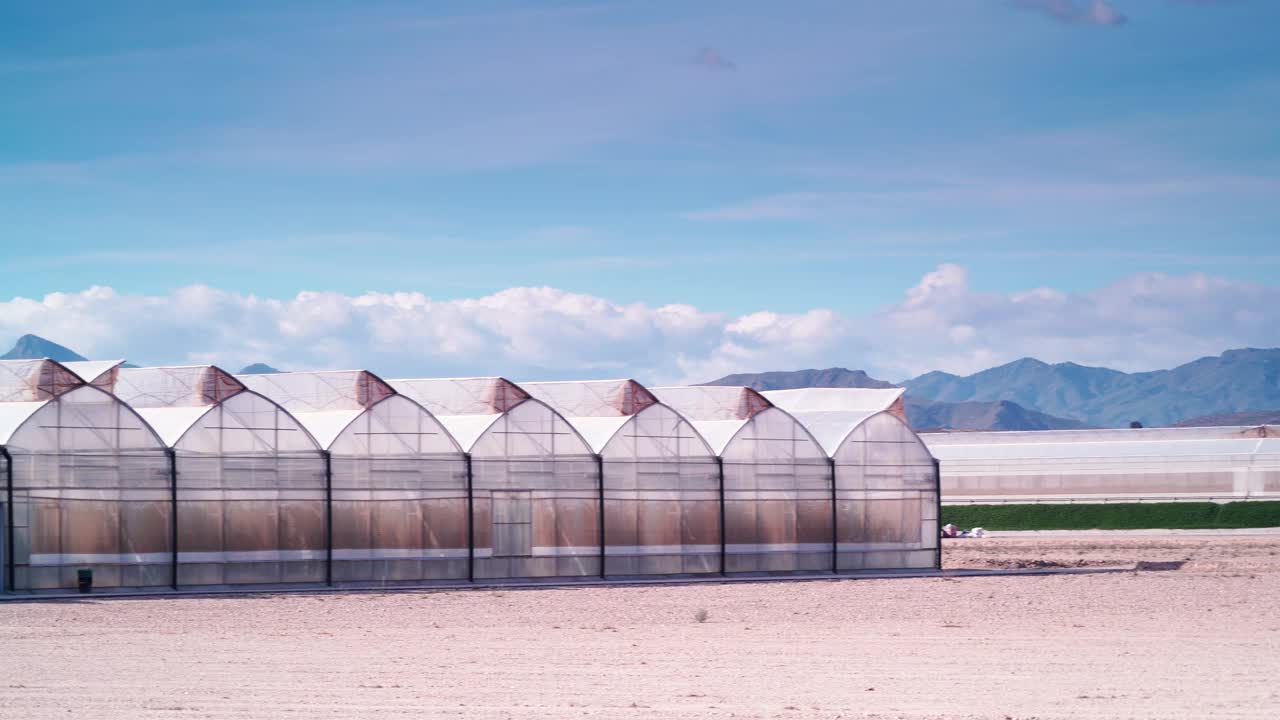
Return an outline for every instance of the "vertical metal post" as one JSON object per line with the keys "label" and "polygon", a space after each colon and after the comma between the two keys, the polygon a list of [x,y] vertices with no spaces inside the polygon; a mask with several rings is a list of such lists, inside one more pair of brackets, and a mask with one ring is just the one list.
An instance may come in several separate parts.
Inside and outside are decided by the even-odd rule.
{"label": "vertical metal post", "polygon": [[5,446],[0,446],[0,454],[5,458],[6,478],[6,487],[5,552],[5,573],[6,579],[5,590],[11,592],[15,590],[16,574],[16,567],[14,553],[14,546],[16,535],[14,524],[15,520],[14,499],[14,480],[13,459]]}
{"label": "vertical metal post", "polygon": [[831,515],[832,543],[831,548],[832,572],[837,575],[839,571],[838,528],[838,497],[835,459],[831,456],[828,460],[831,485],[831,498],[832,506]]}
{"label": "vertical metal post", "polygon": [[719,555],[719,568],[721,577],[727,575],[727,538],[726,515],[725,475],[723,458],[717,455],[716,459],[718,472],[719,490],[719,520],[720,532]]}
{"label": "vertical metal post", "polygon": [[603,580],[606,576],[606,564],[605,513],[606,509],[605,502],[604,465],[602,456],[598,454],[595,457],[597,472],[598,522],[599,548],[599,577]]}
{"label": "vertical metal post", "polygon": [[470,453],[465,453],[466,485],[467,533],[467,548],[468,552],[467,561],[467,578],[469,582],[474,582],[475,576],[475,528],[474,505],[473,472],[472,457]]}
{"label": "vertical metal post", "polygon": [[168,462],[170,501],[170,517],[169,530],[171,541],[170,566],[171,572],[171,588],[175,590],[179,589],[179,550],[178,527],[178,494],[176,456],[176,451],[172,448],[166,448],[166,454]]}
{"label": "vertical metal post", "polygon": [[333,522],[332,473],[331,452],[323,450],[325,482],[325,584],[333,586]]}
{"label": "vertical metal post", "polygon": [[935,567],[938,571],[942,569],[942,545],[940,532],[942,515],[942,502],[940,462],[937,458],[933,458],[933,463],[935,482],[936,516],[934,528],[934,535],[936,544],[935,561]]}

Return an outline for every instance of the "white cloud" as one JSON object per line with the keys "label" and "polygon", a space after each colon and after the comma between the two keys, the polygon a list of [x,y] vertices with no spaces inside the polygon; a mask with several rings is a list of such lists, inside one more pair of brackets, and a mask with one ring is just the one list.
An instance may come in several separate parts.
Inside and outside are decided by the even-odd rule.
{"label": "white cloud", "polygon": [[551,288],[513,288],[479,298],[438,301],[416,292],[372,293],[357,296],[307,291],[289,299],[268,299],[201,286],[184,287],[162,296],[127,294],[103,287],[0,302],[0,342],[31,331],[95,358],[125,357],[143,364],[215,362],[234,370],[255,360],[290,369],[366,367],[387,376],[505,374],[518,379],[629,376],[656,383],[708,380],[726,373],[843,365],[894,380],[936,369],[965,373],[1026,356],[1135,370],[1167,367],[1232,347],[1280,345],[1274,307],[1280,307],[1280,287],[1202,275],[1136,274],[1104,287],[1076,294],[1042,287],[1007,294],[974,290],[966,267],[943,264],[905,291],[900,301],[860,317],[820,308],[801,313],[755,312],[738,316],[704,311],[689,305],[626,304]]}
{"label": "white cloud", "polygon": [[1072,24],[1085,24],[1105,26],[1118,26],[1127,23],[1128,18],[1116,9],[1106,0],[1016,0],[1016,6],[1040,12],[1061,22]]}

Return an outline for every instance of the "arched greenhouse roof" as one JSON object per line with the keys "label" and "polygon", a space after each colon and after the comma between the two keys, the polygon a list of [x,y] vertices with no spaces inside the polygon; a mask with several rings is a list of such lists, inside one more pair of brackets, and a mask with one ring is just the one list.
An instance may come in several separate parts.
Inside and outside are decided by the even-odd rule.
{"label": "arched greenhouse roof", "polygon": [[241,375],[235,377],[248,388],[277,402],[303,423],[322,446],[331,450],[341,436],[358,418],[384,403],[405,404],[401,412],[423,416],[415,420],[426,422],[433,429],[426,433],[412,431],[408,428],[386,427],[386,434],[405,436],[437,435],[440,441],[425,451],[420,441],[403,449],[412,451],[461,453],[461,447],[439,420],[420,403],[400,393],[386,381],[366,369]]}
{"label": "arched greenhouse roof", "polygon": [[[100,387],[88,384],[64,364],[48,359],[32,360],[0,360],[0,445],[6,446],[22,441],[18,438],[30,421],[48,408],[65,399],[64,408],[109,404],[132,419],[122,426],[119,416],[110,427],[98,425],[96,415],[84,411],[78,425],[51,420],[57,432],[87,432],[95,438],[87,447],[61,447],[62,439],[49,449],[86,450],[113,449],[145,449],[162,447],[158,434],[137,411]],[[143,433],[122,443],[118,431],[122,428]],[[34,441],[28,449],[40,449]]]}
{"label": "arched greenhouse roof", "polygon": [[800,421],[820,444],[830,457],[835,457],[841,446],[857,429],[874,417],[883,415],[892,419],[906,428],[908,433],[915,436],[907,424],[901,410],[904,388],[877,389],[861,388],[806,388],[791,390],[767,391],[761,394],[774,405],[786,411]]}
{"label": "arched greenhouse roof", "polygon": [[536,399],[541,400],[562,414],[590,444],[594,452],[600,455],[628,424],[634,425],[637,418],[660,412],[669,413],[680,422],[688,425],[692,437],[706,454],[714,454],[712,448],[694,426],[676,410],[663,403],[645,387],[633,379],[541,382],[521,383],[521,387]]}
{"label": "arched greenhouse roof", "polygon": [[[292,450],[321,450],[320,446],[308,430],[282,406],[266,397],[249,389],[228,372],[212,365],[135,368],[118,368],[112,392],[138,411],[152,426],[169,447],[177,447],[187,434],[215,409],[234,401],[238,404],[253,405],[260,404],[277,412],[285,419],[286,429],[299,431],[304,440],[299,443],[289,443]],[[242,422],[234,427],[209,429],[228,429],[245,430],[254,435],[256,444],[263,449],[279,450],[281,445],[279,437],[266,437],[267,428],[260,428]],[[281,430],[273,420],[273,431]],[[245,408],[253,413],[257,408]]]}
{"label": "arched greenhouse roof", "polygon": [[589,452],[590,446],[577,429],[550,405],[533,398],[522,387],[503,377],[492,376],[488,377],[396,379],[387,381],[397,392],[415,401],[430,411],[449,432],[464,451],[472,452],[487,432],[499,425],[502,418],[516,414],[525,415],[534,404],[570,428],[576,442],[582,443],[582,448]]}

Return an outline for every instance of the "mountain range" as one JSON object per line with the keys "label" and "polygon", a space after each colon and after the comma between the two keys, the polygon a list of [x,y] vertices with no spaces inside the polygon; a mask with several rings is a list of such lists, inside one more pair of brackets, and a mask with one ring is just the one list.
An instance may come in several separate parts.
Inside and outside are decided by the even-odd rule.
{"label": "mountain range", "polygon": [[[904,407],[909,424],[918,430],[1026,430],[1075,429],[1086,427],[1084,423],[1035,411],[1010,401],[983,402],[979,401],[939,402],[907,394],[904,399]],[[881,389],[899,387],[892,383],[874,378],[863,371],[840,368],[817,369],[729,375],[705,384],[710,385],[745,386],[761,391],[821,387]]]}
{"label": "mountain range", "polygon": [[1219,356],[1205,357],[1168,370],[1132,373],[1068,363],[1048,364],[1029,357],[965,377],[935,371],[901,383],[911,396],[946,402],[1007,400],[1041,412],[1101,427],[1124,427],[1134,420],[1149,426],[1162,426],[1201,416],[1280,408],[1280,348],[1264,349],[1245,348],[1226,351]]}
{"label": "mountain range", "polygon": [[27,334],[18,338],[13,348],[3,355],[0,355],[0,360],[19,359],[34,359],[47,358],[61,362],[67,362],[84,361],[86,358],[64,346],[32,334]]}
{"label": "mountain range", "polygon": [[[934,371],[896,384],[872,377],[862,370],[834,368],[727,375],[707,385],[744,385],[760,390],[824,387],[906,388],[905,408],[909,422],[917,429],[984,430],[1075,429],[1089,427],[1126,427],[1136,421],[1148,426],[1254,424],[1280,422],[1280,348],[1263,349],[1243,348],[1196,360],[1167,370],[1133,373],[1069,363],[1049,364],[1029,357],[966,376]],[[64,346],[29,333],[21,337],[1,359],[48,358],[61,361],[78,361],[86,358]],[[243,367],[241,374],[280,372],[262,362]]]}
{"label": "mountain range", "polygon": [[[8,352],[0,356],[0,360],[19,359],[37,359],[46,358],[61,362],[85,361],[85,357],[62,345],[33,334],[27,334],[20,337]],[[254,363],[240,370],[238,374],[266,374],[277,373],[281,371],[263,363]],[[125,362],[121,367],[134,368],[139,366]]]}
{"label": "mountain range", "polygon": [[[1196,423],[1211,424],[1275,417],[1280,406],[1280,348],[1232,350],[1166,370],[1132,373],[1071,363],[1049,364],[1029,357],[966,376],[934,371],[896,384],[906,389],[908,421],[916,428],[977,429],[1064,429],[1086,427],[1128,427],[1133,421],[1148,426]],[[883,387],[895,385],[868,376],[864,371],[834,369],[730,375],[707,384],[717,385],[740,384],[763,390],[803,387]]]}

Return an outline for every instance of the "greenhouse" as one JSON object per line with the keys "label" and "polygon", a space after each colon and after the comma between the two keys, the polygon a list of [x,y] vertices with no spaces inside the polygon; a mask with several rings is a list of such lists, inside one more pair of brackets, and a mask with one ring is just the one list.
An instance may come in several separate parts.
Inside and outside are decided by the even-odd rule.
{"label": "greenhouse", "polygon": [[236,376],[246,387],[275,401],[291,413],[329,454],[332,522],[332,578],[334,582],[380,583],[468,578],[467,473],[465,456],[451,436],[427,409],[397,392],[380,378],[366,370],[286,373]]}
{"label": "greenhouse", "polygon": [[764,397],[799,420],[822,446],[834,466],[836,509],[834,516],[838,571],[940,567],[938,466],[928,449],[900,415],[903,389],[817,388],[763,392]]}
{"label": "greenhouse", "polygon": [[202,586],[324,582],[329,569],[325,454],[306,429],[279,405],[250,389],[214,365],[174,367],[118,369],[113,392],[139,412],[171,450],[176,473],[177,582],[178,586]]}
{"label": "greenhouse", "polygon": [[718,458],[688,420],[661,402],[634,380],[605,381],[525,383],[520,387],[557,410],[584,437],[601,462],[605,575],[614,576],[715,573],[720,571],[721,529]]}
{"label": "greenhouse", "polygon": [[76,589],[81,570],[91,572],[93,585],[106,588],[167,586],[171,584],[172,557],[169,465],[164,444],[137,413],[103,390],[84,383],[78,375],[52,360],[0,360],[0,464],[6,483],[0,538],[4,560],[4,589],[13,591]]}
{"label": "greenhouse", "polygon": [[474,579],[578,577],[600,575],[599,471],[590,445],[560,414],[503,377],[480,378],[389,380],[389,384],[398,392],[424,406],[446,428],[469,457],[471,472],[471,521]]}
{"label": "greenhouse", "polygon": [[722,460],[725,515],[725,570],[730,573],[831,571],[834,565],[832,529],[832,493],[830,463],[824,449],[794,417],[774,406],[756,391],[746,387],[696,386],[651,388],[654,396],[686,417]]}
{"label": "greenhouse", "polygon": [[922,436],[933,454],[942,461],[942,486],[946,503],[1181,500],[1280,499],[1280,426],[1244,427],[1157,428],[1047,431],[930,433]]}

